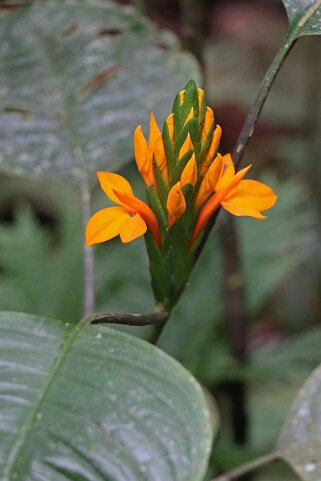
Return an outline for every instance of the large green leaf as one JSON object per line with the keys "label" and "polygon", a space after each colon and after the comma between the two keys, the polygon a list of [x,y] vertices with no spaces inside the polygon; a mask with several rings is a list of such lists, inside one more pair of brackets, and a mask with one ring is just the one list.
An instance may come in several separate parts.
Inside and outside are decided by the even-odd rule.
{"label": "large green leaf", "polygon": [[49,480],[98,481],[199,481],[204,474],[212,437],[208,411],[200,387],[187,371],[161,351],[145,342],[102,326],[79,325],[72,327],[56,321],[24,314],[2,312],[0,316],[1,374],[0,381],[1,421],[0,442],[0,480],[5,481]]}
{"label": "large green leaf", "polygon": [[158,30],[129,7],[124,8],[109,2],[70,0],[66,2],[50,1],[20,9],[13,13],[1,13],[0,21],[0,168],[11,173],[39,174],[50,173],[79,180],[101,168],[105,170],[115,170],[133,158],[132,138],[135,125],[147,122],[152,110],[161,122],[170,111],[172,98],[191,76],[199,80],[199,71],[196,63],[189,54],[181,52],[173,36]]}
{"label": "large green leaf", "polygon": [[278,444],[283,458],[290,464],[303,480],[308,481],[319,481],[321,477],[321,376],[321,366],[319,366],[306,382],[299,392],[287,416]]}
{"label": "large green leaf", "polygon": [[321,34],[321,0],[282,0],[287,12],[290,24],[290,30],[295,29],[297,30],[296,35],[298,37],[306,35],[316,35]]}

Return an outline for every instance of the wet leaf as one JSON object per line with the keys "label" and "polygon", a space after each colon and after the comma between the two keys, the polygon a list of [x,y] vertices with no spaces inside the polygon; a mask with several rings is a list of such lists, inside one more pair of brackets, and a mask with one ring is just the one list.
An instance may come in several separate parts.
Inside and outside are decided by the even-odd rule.
{"label": "wet leaf", "polygon": [[100,1],[87,3],[73,0],[65,3],[49,1],[0,15],[0,169],[12,173],[33,175],[50,173],[56,175],[79,180],[90,177],[97,169],[115,170],[133,158],[133,130],[140,123],[147,123],[152,110],[161,122],[170,110],[172,98],[190,77],[199,78],[199,71],[196,63],[189,54],[181,52],[173,36],[168,33],[159,31],[130,8]]}
{"label": "wet leaf", "polygon": [[321,367],[320,365],[308,379],[299,392],[288,414],[282,431],[279,439],[278,446],[280,448],[282,457],[287,461],[304,481],[319,481],[321,477],[321,371]]}
{"label": "wet leaf", "polygon": [[1,312],[0,317],[0,362],[1,366],[0,387],[0,417],[1,423],[0,446],[0,477],[2,481],[26,481],[32,479],[98,481],[199,481],[204,475],[212,437],[209,415],[201,389],[192,376],[175,361],[158,349],[141,340],[102,326],[69,326],[59,322],[26,314]]}
{"label": "wet leaf", "polygon": [[297,29],[296,37],[307,35],[316,35],[321,34],[321,0],[282,0],[287,12],[290,24],[290,30]]}

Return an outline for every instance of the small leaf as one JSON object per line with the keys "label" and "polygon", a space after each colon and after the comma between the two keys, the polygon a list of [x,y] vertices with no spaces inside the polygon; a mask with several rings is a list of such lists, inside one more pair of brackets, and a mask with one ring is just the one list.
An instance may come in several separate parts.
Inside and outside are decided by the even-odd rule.
{"label": "small leaf", "polygon": [[321,34],[321,0],[282,0],[287,12],[290,24],[290,32],[294,29],[296,30],[296,37],[307,35],[316,35]]}
{"label": "small leaf", "polygon": [[319,366],[309,378],[299,392],[288,414],[279,439],[278,444],[282,457],[287,461],[304,481],[319,481],[321,477],[321,412],[320,408],[321,402],[321,366]]}
{"label": "small leaf", "polygon": [[36,175],[49,173],[82,182],[89,179],[96,170],[116,170],[133,158],[133,133],[136,125],[148,122],[149,114],[152,110],[161,123],[170,109],[173,96],[191,76],[199,80],[199,70],[197,64],[189,54],[181,52],[174,38],[156,29],[148,21],[137,14],[134,9],[104,2],[85,2],[73,0],[68,2],[50,1],[0,15],[0,169],[10,173]]}
{"label": "small leaf", "polygon": [[192,376],[174,360],[158,349],[141,340],[102,326],[78,325],[72,327],[56,321],[20,313],[2,313],[0,315],[0,396],[1,400],[0,477],[2,481],[26,481],[32,479],[98,481],[200,481],[204,474],[210,449],[212,435],[209,414],[201,389]]}

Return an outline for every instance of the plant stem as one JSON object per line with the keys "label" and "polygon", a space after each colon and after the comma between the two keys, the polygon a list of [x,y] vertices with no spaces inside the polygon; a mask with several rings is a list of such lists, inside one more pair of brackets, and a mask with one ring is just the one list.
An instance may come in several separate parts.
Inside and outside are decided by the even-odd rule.
{"label": "plant stem", "polygon": [[87,317],[85,320],[91,324],[117,324],[135,326],[142,326],[151,325],[159,327],[163,325],[168,318],[168,313],[164,311],[155,311],[148,314],[117,313],[97,313]]}
{"label": "plant stem", "polygon": [[249,462],[228,472],[213,479],[212,481],[231,481],[237,479],[246,474],[262,466],[275,461],[280,458],[280,453],[274,452],[267,455],[261,457]]}
{"label": "plant stem", "polygon": [[[94,290],[94,259],[93,248],[88,246],[84,245],[84,299],[83,310],[84,316],[88,316],[94,312],[95,297]],[[90,190],[86,181],[84,181],[81,186],[82,207],[83,227],[83,231],[85,232],[86,225],[89,218],[91,214],[91,195]]]}
{"label": "plant stem", "polygon": [[293,29],[286,38],[285,42],[279,50],[267,71],[261,84],[256,98],[247,115],[246,119],[235,146],[232,155],[235,167],[237,169],[241,162],[247,145],[254,132],[255,126],[275,79],[286,57],[294,45],[295,44],[297,31]]}
{"label": "plant stem", "polygon": [[151,344],[156,345],[161,335],[169,317],[169,315],[167,315],[167,317],[161,324],[153,326],[146,336],[145,339],[147,341]]}

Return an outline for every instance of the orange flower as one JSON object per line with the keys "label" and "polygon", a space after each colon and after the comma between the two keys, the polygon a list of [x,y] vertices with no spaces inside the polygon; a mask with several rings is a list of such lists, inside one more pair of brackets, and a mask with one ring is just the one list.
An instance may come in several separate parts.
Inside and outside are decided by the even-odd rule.
{"label": "orange flower", "polygon": [[[191,243],[193,243],[201,232],[205,227],[209,219],[215,211],[220,205],[229,212],[237,216],[249,216],[258,219],[265,219],[266,217],[260,212],[270,208],[275,204],[277,197],[271,188],[260,182],[252,180],[242,180],[250,168],[251,165],[235,173],[233,162],[230,154],[226,154],[223,158],[220,175],[218,179],[215,183],[215,193],[207,200],[200,213],[195,226],[192,236]],[[213,162],[213,176],[218,175]],[[210,174],[211,168],[208,171]]]}
{"label": "orange flower", "polygon": [[117,206],[103,209],[92,216],[87,225],[86,236],[87,246],[109,240],[119,235],[123,243],[127,243],[145,234],[148,228],[151,234],[145,237],[154,292],[156,301],[169,311],[176,302],[186,283],[195,261],[195,243],[201,236],[211,217],[220,207],[237,216],[248,216],[260,219],[266,218],[261,212],[272,207],[276,200],[276,195],[268,186],[253,180],[243,180],[250,167],[249,166],[236,173],[231,156],[218,153],[222,129],[215,122],[215,115],[212,109],[206,106],[205,92],[197,87],[195,81],[189,81],[184,89],[179,92],[174,101],[172,112],[165,121],[163,129],[160,130],[153,114],[150,115],[149,137],[144,137],[141,126],[136,127],[134,138],[134,148],[137,167],[146,185],[148,205],[135,197],[129,182],[120,175],[104,172],[97,173],[103,191]]}
{"label": "orange flower", "polygon": [[86,246],[103,242],[111,239],[119,235],[123,243],[127,243],[145,234],[148,226],[158,246],[160,245],[160,234],[157,220],[153,212],[149,206],[133,195],[132,189],[128,181],[123,177],[117,174],[102,172],[96,172],[102,189],[108,198],[121,207],[111,207],[100,210],[92,216],[87,225],[86,232]]}

